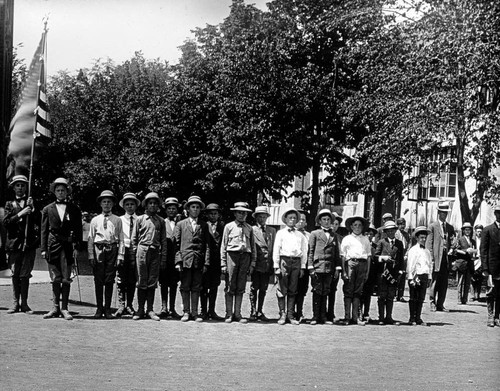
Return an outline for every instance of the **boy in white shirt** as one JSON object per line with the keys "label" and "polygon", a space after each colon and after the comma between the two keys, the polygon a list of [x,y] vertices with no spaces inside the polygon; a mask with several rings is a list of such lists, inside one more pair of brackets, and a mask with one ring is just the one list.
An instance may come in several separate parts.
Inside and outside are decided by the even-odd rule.
{"label": "boy in white shirt", "polygon": [[430,284],[432,272],[432,257],[430,251],[425,246],[426,241],[429,230],[424,226],[418,226],[414,233],[417,243],[408,251],[407,274],[410,295],[409,306],[410,316],[409,323],[412,325],[427,325],[421,318],[421,313],[428,285]]}

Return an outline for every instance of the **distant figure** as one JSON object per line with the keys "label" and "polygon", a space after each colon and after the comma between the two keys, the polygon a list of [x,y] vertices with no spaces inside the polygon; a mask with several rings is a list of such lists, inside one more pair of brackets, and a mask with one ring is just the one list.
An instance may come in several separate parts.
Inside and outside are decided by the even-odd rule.
{"label": "distant figure", "polygon": [[475,257],[477,253],[476,243],[472,236],[473,227],[469,222],[465,222],[461,228],[462,234],[456,241],[457,242],[453,245],[456,256],[456,259],[454,263],[454,268],[456,269],[458,277],[458,304],[461,305],[467,304],[469,290],[471,282],[471,277],[474,270],[474,264],[473,257]]}
{"label": "distant figure", "polygon": [[499,313],[500,315],[500,205],[496,205],[494,212],[496,221],[484,229],[481,238],[481,246],[480,250],[482,263],[483,274],[487,279],[488,290],[486,294],[488,316],[487,327],[500,327]]}
{"label": "distant figure", "polygon": [[483,280],[483,275],[482,270],[480,253],[479,253],[481,246],[481,240],[482,232],[484,228],[482,225],[477,225],[474,227],[475,235],[476,247],[478,250],[478,252],[474,258],[474,271],[471,277],[471,282],[473,293],[472,301],[479,301],[481,293]]}
{"label": "distant figure", "polygon": [[447,223],[446,220],[450,207],[449,202],[445,201],[438,203],[438,220],[433,223],[429,226],[429,233],[426,240],[426,248],[431,252],[433,269],[432,270],[432,278],[429,297],[430,301],[430,310],[448,312],[444,306],[448,285],[448,276],[449,272],[448,259],[448,254],[451,250],[452,243],[455,237],[454,227]]}

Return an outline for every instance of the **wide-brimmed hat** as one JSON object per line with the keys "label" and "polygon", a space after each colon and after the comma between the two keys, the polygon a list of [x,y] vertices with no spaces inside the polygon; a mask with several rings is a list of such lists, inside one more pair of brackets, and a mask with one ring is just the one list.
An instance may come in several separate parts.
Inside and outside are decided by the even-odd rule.
{"label": "wide-brimmed hat", "polygon": [[13,176],[9,184],[9,187],[12,187],[15,183],[20,182],[22,182],[28,184],[28,180],[26,176],[22,175],[17,175]]}
{"label": "wide-brimmed hat", "polygon": [[185,203],[184,208],[187,209],[188,209],[190,205],[194,203],[198,203],[200,205],[201,209],[205,209],[205,204],[202,202],[200,197],[196,196],[192,196],[190,197],[189,197],[187,202]]}
{"label": "wide-brimmed hat", "polygon": [[438,201],[437,210],[440,212],[450,212],[450,203],[447,201],[440,201],[439,203]]}
{"label": "wide-brimmed hat", "polygon": [[331,219],[333,223],[334,217],[334,216],[332,212],[328,209],[321,209],[318,213],[315,220],[317,225],[321,224],[319,222],[319,221],[322,216],[327,215],[331,218]]}
{"label": "wide-brimmed hat", "polygon": [[385,213],[382,217],[382,219],[393,219],[393,215],[390,213]]}
{"label": "wide-brimmed hat", "polygon": [[236,202],[234,205],[234,207],[230,209],[231,211],[252,212],[252,211],[249,207],[248,203],[246,202]]}
{"label": "wide-brimmed hat", "polygon": [[365,229],[369,227],[368,221],[363,217],[361,216],[353,216],[346,219],[345,224],[346,228],[350,229],[351,226],[354,221],[359,220],[363,223],[363,226]]}
{"label": "wide-brimmed hat", "polygon": [[53,194],[56,186],[59,185],[64,185],[67,189],[67,193],[68,195],[71,194],[72,190],[72,188],[67,179],[65,178],[60,177],[60,178],[55,179],[53,183],[51,185],[50,183],[49,189]]}
{"label": "wide-brimmed hat", "polygon": [[430,232],[426,226],[417,226],[413,234],[416,238],[420,233],[425,232],[427,234]]}
{"label": "wide-brimmed hat", "polygon": [[286,223],[285,217],[290,213],[295,213],[297,216],[297,220],[301,219],[300,218],[300,214],[298,210],[294,208],[288,208],[282,213],[281,218],[282,221],[285,225]]}
{"label": "wide-brimmed hat", "polygon": [[469,229],[473,230],[473,227],[471,223],[470,222],[467,222],[463,223],[463,224],[461,228],[461,230],[464,230],[466,228],[471,228]]}
{"label": "wide-brimmed hat", "polygon": [[396,229],[398,228],[394,221],[388,221],[384,223],[383,230]]}
{"label": "wide-brimmed hat", "polygon": [[177,198],[175,197],[168,197],[165,201],[163,205],[164,209],[165,208],[170,205],[174,205],[179,208],[180,207],[182,206],[179,202]]}
{"label": "wide-brimmed hat", "polygon": [[219,211],[221,210],[218,204],[214,203],[209,203],[204,210],[206,212],[215,211]]}
{"label": "wide-brimmed hat", "polygon": [[109,190],[105,190],[101,192],[101,194],[96,198],[97,203],[100,203],[103,198],[111,198],[114,204],[115,203],[117,202],[117,199],[113,192]]}
{"label": "wide-brimmed hat", "polygon": [[159,205],[161,205],[161,200],[159,196],[156,192],[151,192],[147,194],[142,202],[142,206],[145,207],[146,207],[147,201],[151,199],[155,199],[157,200]]}
{"label": "wide-brimmed hat", "polygon": [[252,217],[255,218],[257,214],[266,214],[269,218],[270,214],[267,206],[263,205],[261,206],[256,207],[255,211],[252,213]]}
{"label": "wide-brimmed hat", "polygon": [[123,205],[126,200],[131,200],[135,201],[136,205],[138,206],[140,205],[140,201],[134,193],[129,192],[124,194],[122,200],[120,200],[119,205],[119,206],[123,208]]}

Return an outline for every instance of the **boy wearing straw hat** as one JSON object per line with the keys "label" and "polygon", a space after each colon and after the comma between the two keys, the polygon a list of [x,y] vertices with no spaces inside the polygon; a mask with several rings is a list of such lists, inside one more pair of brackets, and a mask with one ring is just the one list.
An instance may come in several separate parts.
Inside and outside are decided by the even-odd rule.
{"label": "boy wearing straw hat", "polygon": [[13,305],[8,309],[7,313],[14,313],[20,311],[29,314],[33,313],[28,304],[28,300],[29,282],[34,265],[36,248],[39,243],[39,238],[37,232],[39,227],[40,213],[35,210],[34,203],[32,197],[27,197],[27,193],[28,179],[23,175],[15,175],[8,186],[14,191],[15,199],[6,203],[3,221],[6,231],[6,239],[5,248],[12,275]]}
{"label": "boy wearing straw hat", "polygon": [[183,304],[183,309],[184,313],[181,319],[184,323],[190,320],[201,322],[204,320],[198,315],[198,306],[202,282],[203,273],[206,273],[210,262],[210,249],[209,247],[210,235],[207,223],[199,218],[202,209],[204,209],[205,205],[198,196],[190,196],[185,205],[188,217],[176,224],[174,235],[177,249],[175,259],[176,267],[180,274],[180,288]]}
{"label": "boy wearing straw hat", "polygon": [[361,298],[364,283],[369,273],[372,254],[371,245],[369,239],[363,233],[368,226],[367,220],[361,216],[354,216],[346,219],[346,226],[350,229],[351,233],[342,239],[341,248],[341,255],[342,259],[344,284],[343,288],[344,296],[345,324],[352,323],[364,326],[365,322],[358,318]]}
{"label": "boy wearing straw hat", "polygon": [[210,234],[210,239],[209,243],[210,251],[210,264],[207,269],[202,278],[202,289],[200,294],[201,308],[201,317],[205,320],[211,319],[214,320],[222,320],[225,318],[218,316],[215,310],[217,298],[218,288],[221,282],[221,254],[220,250],[224,227],[224,223],[220,221],[220,208],[218,204],[210,203],[204,210]]}
{"label": "boy wearing straw hat", "polygon": [[136,313],[133,307],[133,302],[135,294],[136,284],[136,267],[135,260],[132,253],[131,239],[132,233],[138,217],[136,213],[137,208],[140,202],[134,193],[125,193],[122,199],[119,203],[120,207],[125,210],[125,214],[120,217],[122,224],[124,247],[124,260],[122,264],[117,266],[117,291],[119,306],[114,317],[119,317],[123,315],[128,315],[132,316]]}
{"label": "boy wearing straw hat", "polygon": [[432,272],[432,257],[431,253],[425,246],[426,241],[429,231],[425,226],[420,226],[415,229],[414,236],[417,242],[408,252],[407,269],[407,276],[410,293],[409,306],[410,317],[409,321],[410,325],[427,325],[421,318],[421,314],[427,288],[429,286]]}
{"label": "boy wearing straw hat", "polygon": [[383,228],[385,237],[378,242],[374,257],[376,263],[378,263],[377,271],[378,291],[378,301],[379,325],[390,324],[400,325],[400,323],[393,320],[392,316],[394,301],[396,294],[399,275],[401,274],[404,267],[404,247],[402,242],[395,238],[397,227],[394,221],[386,221]]}
{"label": "boy wearing straw hat", "polygon": [[272,227],[265,225],[270,214],[267,206],[258,206],[252,215],[255,220],[256,224],[252,227],[254,235],[256,247],[256,264],[251,276],[250,299],[251,309],[250,320],[257,320],[266,321],[270,320],[263,314],[263,307],[266,294],[273,268],[272,259],[272,251],[276,234],[276,230]]}
{"label": "boy wearing straw hat", "polygon": [[248,274],[253,272],[256,262],[256,255],[255,240],[253,230],[250,224],[246,223],[246,217],[251,210],[246,202],[236,202],[231,210],[234,214],[235,220],[227,224],[224,228],[221,247],[221,261],[222,273],[225,274],[225,285],[226,323],[231,323],[233,320],[242,323],[247,323],[247,319],[242,317],[241,312],[241,307],[246,285],[246,279]]}
{"label": "boy wearing straw hat", "polygon": [[[137,222],[132,232],[131,243],[134,260],[135,259],[137,271],[137,287],[138,309],[132,320],[138,320],[143,318],[147,315],[152,320],[159,321],[160,319],[153,310],[155,292],[158,282],[160,269],[166,269],[167,261],[167,244],[165,222],[163,218],[158,215],[161,200],[156,192],[149,192],[142,202],[145,213],[137,218]],[[146,311],[144,310],[147,302]]]}
{"label": "boy wearing straw hat", "polygon": [[295,208],[291,208],[284,211],[281,217],[282,222],[287,226],[277,232],[273,249],[273,265],[275,274],[278,279],[278,286],[277,293],[280,316],[277,324],[284,325],[288,320],[292,325],[297,325],[301,322],[294,318],[293,313],[298,286],[298,278],[303,275],[307,264],[307,256],[308,244],[305,236],[294,227],[300,218],[300,214]]}
{"label": "boy wearing straw hat", "polygon": [[74,262],[74,250],[77,254],[82,245],[82,218],[80,209],[66,198],[71,194],[72,189],[67,179],[58,177],[50,186],[50,191],[56,195],[56,201],[46,206],[42,211],[41,234],[41,255],[47,262],[52,284],[53,300],[53,309],[44,315],[44,319],[62,316],[67,320],[73,319],[68,309],[71,279],[71,267]]}
{"label": "boy wearing straw hat", "polygon": [[[104,316],[108,319],[112,319],[114,317],[111,311],[111,305],[113,289],[117,266],[121,267],[124,262],[124,236],[122,226],[122,220],[111,212],[117,200],[112,191],[104,190],[97,198],[97,203],[100,205],[102,213],[92,219],[90,226],[88,242],[88,253],[89,261],[93,271],[94,277],[95,292],[97,308],[95,313],[94,318],[98,319]],[[104,296],[104,307],[103,304],[103,294]]]}
{"label": "boy wearing straw hat", "polygon": [[159,313],[160,318],[166,318],[179,319],[182,317],[176,312],[175,307],[176,296],[179,280],[179,273],[175,266],[175,255],[176,251],[174,233],[177,222],[177,217],[179,209],[181,205],[176,197],[168,197],[165,201],[163,205],[166,214],[165,223],[167,242],[167,265],[166,269],[160,269],[159,281],[162,304],[160,314]]}
{"label": "boy wearing straw hat", "polygon": [[313,297],[313,317],[310,324],[315,325],[316,323],[333,325],[333,322],[327,319],[327,299],[330,292],[332,280],[334,276],[338,278],[341,268],[340,252],[339,249],[340,245],[331,227],[334,216],[330,210],[323,209],[318,212],[316,219],[316,223],[321,228],[312,232],[309,239],[308,264],[309,274],[311,278]]}

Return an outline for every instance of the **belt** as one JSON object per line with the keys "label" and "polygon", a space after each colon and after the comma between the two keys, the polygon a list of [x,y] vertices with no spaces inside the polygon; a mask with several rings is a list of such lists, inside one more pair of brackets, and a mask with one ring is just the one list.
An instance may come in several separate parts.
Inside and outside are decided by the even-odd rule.
{"label": "belt", "polygon": [[116,243],[107,244],[109,243],[94,243],[95,246],[100,250],[109,251],[113,249],[113,248],[118,246],[117,245]]}
{"label": "belt", "polygon": [[280,257],[292,260],[300,260],[303,258],[299,257],[295,257],[280,255]]}
{"label": "belt", "polygon": [[367,260],[368,259],[360,258],[352,258],[347,261],[353,261],[366,262]]}

